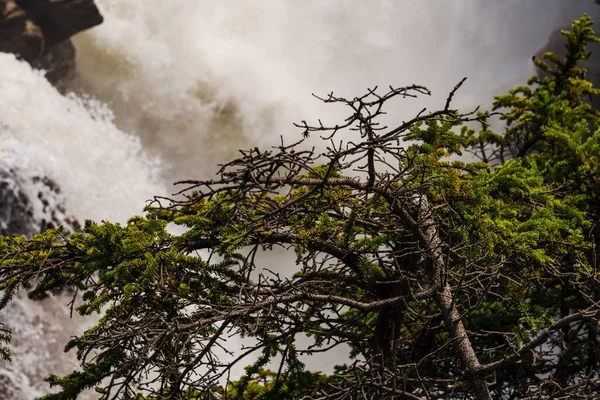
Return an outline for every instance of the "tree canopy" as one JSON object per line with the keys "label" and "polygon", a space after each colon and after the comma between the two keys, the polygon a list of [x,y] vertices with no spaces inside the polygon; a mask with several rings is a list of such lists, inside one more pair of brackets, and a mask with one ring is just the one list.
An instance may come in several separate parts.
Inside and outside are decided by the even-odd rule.
{"label": "tree canopy", "polygon": [[[319,100],[347,105],[349,117],[337,125],[298,123],[304,137],[319,135],[328,144],[324,153],[305,148],[302,140],[263,151],[256,149],[241,151],[241,157],[222,166],[214,180],[182,181],[183,189],[171,198],[154,197],[142,216],[132,218],[125,224],[86,222],[83,232],[67,235],[57,228],[30,238],[0,237],[0,288],[4,292],[1,308],[23,287],[35,298],[61,288],[72,288],[83,300],[75,309],[81,314],[103,313],[98,324],[67,344],[81,360],[81,369],[66,376],[46,378],[59,392],[44,396],[44,400],[75,399],[82,390],[95,387],[104,399],[591,399],[600,397],[600,276],[597,269],[600,209],[600,113],[588,104],[600,91],[587,82],[580,62],[589,57],[584,45],[597,40],[589,16],[583,16],[566,35],[568,54],[563,60],[549,54],[533,63],[546,73],[496,99],[492,112],[458,112],[452,102],[464,79],[450,92],[442,110],[425,110],[396,127],[381,126],[380,119],[393,101],[430,94],[424,86],[376,88],[359,97],[345,98],[330,94]],[[348,346],[349,357],[331,374],[306,370],[301,358],[327,352],[338,346]],[[288,249],[296,257],[287,274],[262,268],[260,255],[277,247]],[[227,340],[246,339],[240,353],[228,354]],[[247,364],[246,375],[231,383],[231,367]],[[488,121],[494,113],[505,123],[501,131],[494,131]],[[173,234],[169,224],[180,226],[183,233]]]}

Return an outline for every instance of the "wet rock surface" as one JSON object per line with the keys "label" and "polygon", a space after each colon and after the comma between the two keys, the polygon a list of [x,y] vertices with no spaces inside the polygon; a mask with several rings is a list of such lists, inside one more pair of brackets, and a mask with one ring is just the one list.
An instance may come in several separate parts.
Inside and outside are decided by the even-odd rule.
{"label": "wet rock surface", "polygon": [[[65,200],[61,193],[60,188],[54,181],[46,177],[29,176],[17,170],[4,167],[0,163],[0,235],[23,235],[30,237],[47,229],[62,225],[68,233],[82,229],[76,219],[69,215],[65,208]],[[32,360],[48,359],[51,347],[57,345],[44,339],[52,327],[53,316],[48,314],[48,318],[39,318],[36,324],[31,323],[31,306],[24,299],[24,293],[19,293],[14,301],[5,309],[0,312],[0,321],[7,322],[14,335],[12,347],[21,360],[28,357]],[[43,378],[48,372],[41,366],[32,361],[30,365],[4,364],[0,370],[0,399],[31,400],[31,392],[26,393],[20,388],[32,386],[29,377],[36,377],[42,387]],[[51,297],[42,297],[37,308],[38,314],[57,301]],[[52,332],[47,337],[54,337],[58,333]],[[44,388],[40,387],[40,394],[44,394]],[[19,354],[25,350],[27,355]],[[27,374],[23,374],[23,370],[27,370]]]}
{"label": "wet rock surface", "polygon": [[51,47],[59,43],[64,41],[77,33],[102,23],[103,19],[93,0],[13,0],[23,9],[29,20],[30,20],[42,29],[46,47]]}
{"label": "wet rock surface", "polygon": [[80,225],[76,219],[68,215],[64,203],[64,199],[57,184],[49,178],[36,176],[25,178],[13,169],[0,169],[0,234],[5,235],[15,234],[30,237],[47,229],[57,227],[61,225],[71,232],[80,230]]}
{"label": "wet rock surface", "polygon": [[34,63],[43,53],[45,44],[43,35],[41,29],[36,24],[29,20],[24,10],[18,6],[14,0],[0,0],[0,51],[17,54],[22,58],[30,63]]}
{"label": "wet rock surface", "polygon": [[75,49],[69,38],[77,33],[95,26],[103,22],[103,18],[93,0],[0,0],[0,52],[6,52],[16,54],[36,68],[41,68],[49,71],[45,77],[61,91],[65,90],[65,85],[74,78],[75,64]]}

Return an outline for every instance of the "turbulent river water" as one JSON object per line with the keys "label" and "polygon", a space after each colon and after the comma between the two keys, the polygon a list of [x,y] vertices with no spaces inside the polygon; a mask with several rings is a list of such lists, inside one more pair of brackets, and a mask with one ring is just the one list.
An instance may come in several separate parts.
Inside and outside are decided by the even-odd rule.
{"label": "turbulent river water", "polygon": [[[455,106],[466,109],[478,105],[489,106],[494,95],[524,81],[532,74],[531,55],[546,42],[550,31],[568,23],[592,6],[592,0],[418,0],[208,0],[96,0],[106,22],[76,37],[78,75],[67,98],[60,95],[36,72],[10,55],[0,54],[0,162],[31,175],[47,175],[61,186],[68,211],[80,219],[123,221],[142,210],[146,199],[174,191],[170,183],[179,179],[207,177],[215,171],[216,164],[234,156],[238,148],[275,145],[282,134],[288,143],[300,137],[292,123],[303,119],[339,122],[345,110],[321,104],[310,95],[334,92],[343,96],[355,96],[374,86],[422,84],[434,91],[430,99],[394,103],[388,110],[390,124],[410,117],[422,107],[443,107],[448,91],[464,76],[470,78],[456,97]],[[6,398],[33,400],[49,390],[41,378],[51,372],[64,374],[77,366],[72,357],[61,352],[68,338],[83,331],[91,322],[68,318],[67,299],[59,296],[35,303],[18,297],[0,318],[14,330],[14,364],[0,367],[0,383],[9,379],[18,390]],[[336,362],[335,356],[309,362],[314,369],[327,370]],[[283,269],[286,263],[274,258],[269,262]]]}

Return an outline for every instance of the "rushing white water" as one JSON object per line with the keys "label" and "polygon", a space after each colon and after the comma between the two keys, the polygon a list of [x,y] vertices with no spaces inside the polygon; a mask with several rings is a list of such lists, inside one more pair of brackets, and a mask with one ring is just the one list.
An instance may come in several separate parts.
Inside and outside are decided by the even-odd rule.
{"label": "rushing white water", "polygon": [[20,170],[29,175],[48,176],[57,181],[65,194],[68,210],[79,218],[108,219],[124,221],[135,212],[139,212],[148,198],[153,194],[164,193],[164,188],[159,180],[159,163],[145,154],[137,137],[119,131],[113,123],[112,111],[98,101],[82,99],[74,96],[63,97],[47,82],[40,71],[33,71],[26,62],[17,61],[13,55],[0,53],[0,64],[2,78],[0,85],[0,157],[4,163]]}
{"label": "rushing white water", "polygon": [[[119,131],[112,122],[112,112],[100,103],[71,96],[63,97],[47,82],[40,71],[34,71],[25,63],[8,54],[0,54],[0,69],[2,76],[0,83],[0,158],[3,169],[7,166],[16,170],[26,183],[32,176],[51,177],[60,185],[68,212],[79,218],[108,219],[124,222],[128,217],[141,211],[145,201],[154,194],[166,193],[159,177],[159,164],[144,153],[138,138]],[[90,322],[69,319],[69,312],[66,306],[68,299],[61,296],[34,303],[18,296],[2,313],[0,319],[14,331],[14,363],[0,370],[0,377],[10,379],[16,387],[14,393],[0,393],[0,398],[31,399],[47,391],[47,386],[41,379],[51,371],[66,373],[77,367],[70,357],[66,358],[60,354],[70,336],[81,332]],[[32,184],[23,188],[31,199],[37,199],[37,188]],[[38,206],[35,212],[42,213]]]}
{"label": "rushing white water", "polygon": [[[154,194],[165,194],[165,182],[179,179],[205,177],[214,172],[216,164],[233,156],[238,148],[274,144],[282,134],[289,143],[300,138],[292,123],[303,119],[338,122],[344,111],[321,104],[309,94],[335,92],[344,96],[355,96],[374,86],[424,84],[434,91],[431,100],[397,102],[389,110],[389,123],[408,118],[424,105],[441,108],[448,92],[464,75],[470,78],[456,98],[457,107],[489,106],[493,95],[527,79],[533,71],[529,58],[544,42],[552,29],[569,23],[593,3],[586,0],[487,1],[483,0],[268,0],[199,1],[195,0],[96,0],[105,18],[104,24],[76,37],[78,76],[71,88],[77,95],[62,97],[28,66],[7,55],[0,55],[0,158],[32,175],[45,174],[58,182],[66,198],[68,210],[79,218],[121,220],[141,211],[144,201]],[[15,363],[3,375],[12,375],[26,399],[32,399],[47,390],[38,378],[49,371],[62,373],[74,367],[60,354],[64,339],[84,328],[69,320],[62,306],[67,300],[60,298],[34,304],[19,299],[3,318],[22,338],[15,342]],[[315,369],[328,370],[337,360],[333,357],[313,363]],[[270,264],[283,268],[279,259],[270,259]],[[84,93],[99,101],[83,100]]]}
{"label": "rushing white water", "polygon": [[[89,92],[107,102],[117,115],[117,124],[125,130],[138,134],[147,147],[156,151],[171,164],[167,177],[171,180],[194,177],[213,172],[215,163],[229,159],[239,147],[271,144],[282,134],[291,141],[299,136],[290,123],[304,119],[339,120],[341,110],[319,104],[310,93],[326,94],[331,91],[347,96],[362,94],[367,87],[394,85],[424,84],[434,91],[433,106],[441,106],[448,91],[465,75],[469,80],[457,98],[457,103],[469,106],[491,101],[492,95],[528,78],[532,71],[530,57],[545,41],[551,28],[562,25],[575,18],[589,1],[517,1],[435,0],[413,1],[231,0],[224,2],[184,0],[103,0],[98,3],[107,20],[104,24],[77,37],[79,77],[75,88]],[[393,117],[397,121],[413,115],[424,103],[406,101],[395,105]]]}

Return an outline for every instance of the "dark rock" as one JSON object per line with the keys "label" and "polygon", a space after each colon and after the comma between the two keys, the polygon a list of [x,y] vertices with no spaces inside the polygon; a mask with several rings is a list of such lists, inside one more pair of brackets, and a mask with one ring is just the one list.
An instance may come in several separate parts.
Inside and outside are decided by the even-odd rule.
{"label": "dark rock", "polygon": [[32,65],[44,52],[45,42],[41,29],[29,19],[23,10],[12,0],[0,0],[0,52],[5,52],[17,54]]}
{"label": "dark rock", "polygon": [[0,171],[0,234],[4,235],[19,234],[24,234],[30,236],[37,230],[33,221],[33,209],[27,196],[21,188],[14,171]]}
{"label": "dark rock", "polygon": [[103,18],[100,13],[93,0],[15,0],[18,5],[24,10],[29,19],[41,28],[47,46],[51,47],[66,40],[77,33],[95,26],[103,22]]}
{"label": "dark rock", "polygon": [[[28,306],[21,301],[13,301],[1,312],[0,321],[7,322],[6,327],[11,329],[15,337],[11,345],[15,358],[15,363],[1,363],[0,368],[0,399],[23,400],[30,400],[34,398],[34,394],[49,391],[41,382],[43,377],[49,373],[48,367],[55,371],[57,366],[47,359],[53,350],[56,354],[54,341],[57,334],[51,331],[52,318],[56,316],[56,309],[51,308],[53,302],[43,301],[49,295],[43,295],[32,298],[42,302],[41,307],[49,313],[41,319],[38,311],[33,320]],[[7,168],[0,159],[0,235],[24,235],[30,238],[35,234],[60,225],[64,226],[67,233],[81,230],[79,223],[66,212],[59,184],[45,176],[29,176],[20,170]],[[54,291],[53,294],[65,293],[71,299],[75,294],[74,290],[67,288],[62,290]],[[44,360],[39,366],[34,363],[27,365],[27,361]],[[44,333],[49,333],[52,340],[44,340]],[[18,292],[17,298],[25,298],[25,292]],[[59,324],[55,329],[62,330]],[[70,328],[71,335],[76,331]],[[20,365],[16,360],[22,360]]]}
{"label": "dark rock", "polygon": [[64,205],[64,199],[61,194],[59,186],[52,180],[46,177],[37,177],[25,178],[13,169],[0,169],[0,234],[5,235],[15,234],[30,237],[47,229],[63,225],[67,231],[72,232],[82,229],[77,220],[68,214]]}
{"label": "dark rock", "polygon": [[44,69],[48,72],[46,76],[50,82],[62,91],[67,83],[75,76],[75,49],[69,38],[77,33],[102,23],[103,19],[93,0],[0,0],[0,52],[7,52],[16,54],[36,68]]}

